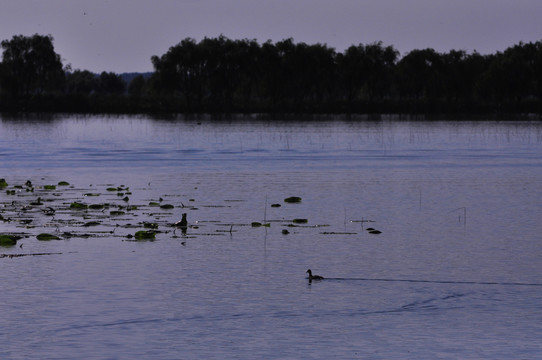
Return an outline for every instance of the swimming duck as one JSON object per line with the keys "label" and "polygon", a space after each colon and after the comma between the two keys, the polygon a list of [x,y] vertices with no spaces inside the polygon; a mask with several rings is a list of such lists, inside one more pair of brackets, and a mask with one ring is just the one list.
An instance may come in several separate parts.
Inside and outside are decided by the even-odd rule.
{"label": "swimming duck", "polygon": [[324,277],[317,275],[312,275],[312,273],[311,269],[309,269],[305,272],[309,274],[308,279],[309,281],[316,280],[323,280],[324,278]]}

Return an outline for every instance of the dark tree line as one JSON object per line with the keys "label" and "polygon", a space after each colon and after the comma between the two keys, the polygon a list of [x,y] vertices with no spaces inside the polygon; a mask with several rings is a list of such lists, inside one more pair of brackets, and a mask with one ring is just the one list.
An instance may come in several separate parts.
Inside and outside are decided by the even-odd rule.
{"label": "dark tree line", "polygon": [[99,74],[63,67],[60,56],[54,52],[52,36],[36,35],[30,37],[18,36],[2,41],[3,57],[0,66],[0,110],[30,110],[86,112],[245,112],[415,113],[542,113],[542,42],[520,43],[501,52],[485,55],[457,50],[441,53],[431,49],[414,50],[401,57],[397,50],[380,42],[351,46],[343,52],[338,52],[326,45],[298,43],[288,39],[274,43],[270,41],[260,44],[254,40],[232,40],[225,37],[206,38],[199,42],[189,38],[170,48],[167,53],[150,58],[155,71],[150,76],[134,75],[127,84],[120,75],[106,72]]}

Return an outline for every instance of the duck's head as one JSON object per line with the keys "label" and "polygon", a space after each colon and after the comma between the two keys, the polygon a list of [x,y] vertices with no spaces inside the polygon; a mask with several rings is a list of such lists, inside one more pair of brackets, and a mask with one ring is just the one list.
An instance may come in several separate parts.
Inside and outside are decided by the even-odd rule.
{"label": "duck's head", "polygon": [[309,269],[305,272],[308,273],[310,276],[312,273],[311,269]]}

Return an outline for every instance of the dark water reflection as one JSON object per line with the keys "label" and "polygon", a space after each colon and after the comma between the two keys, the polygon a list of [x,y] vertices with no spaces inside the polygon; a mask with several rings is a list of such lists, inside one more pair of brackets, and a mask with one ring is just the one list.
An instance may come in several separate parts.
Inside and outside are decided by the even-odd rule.
{"label": "dark water reflection", "polygon": [[[357,122],[343,120],[310,122],[234,121],[215,122],[205,118],[177,121],[155,120],[142,117],[59,117],[48,121],[0,119],[0,175],[13,185],[31,179],[37,184],[69,180],[75,194],[107,188],[107,184],[131,186],[131,203],[144,204],[161,197],[177,206],[159,217],[160,221],[176,222],[185,211],[192,226],[185,236],[161,233],[155,242],[128,242],[117,236],[134,230],[118,228],[115,235],[47,242],[23,238],[23,248],[4,248],[1,253],[62,252],[59,256],[0,258],[0,302],[6,307],[0,320],[1,358],[119,358],[248,358],[500,359],[541,357],[542,315],[539,309],[542,298],[542,201],[542,124],[537,122],[415,122],[390,120]],[[143,207],[134,218],[115,220],[121,224],[153,220],[156,212]],[[53,229],[1,222],[4,231],[58,231]],[[304,276],[307,268],[332,279],[309,284]],[[13,199],[0,193],[1,215]],[[306,226],[286,227],[295,218],[308,218]],[[302,196],[301,204],[284,204],[284,197]],[[252,228],[251,221],[271,221],[271,227]],[[364,229],[371,225],[383,233],[373,236]],[[95,201],[115,201],[115,195],[103,195]],[[194,206],[197,210],[181,209],[180,204]]]}

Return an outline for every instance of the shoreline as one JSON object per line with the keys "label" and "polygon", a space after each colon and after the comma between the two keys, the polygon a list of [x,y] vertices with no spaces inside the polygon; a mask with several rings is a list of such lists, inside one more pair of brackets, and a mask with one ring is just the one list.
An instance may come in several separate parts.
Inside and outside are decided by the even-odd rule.
{"label": "shoreline", "polygon": [[538,113],[319,113],[297,112],[262,112],[246,113],[234,112],[230,113],[198,112],[164,112],[148,113],[114,112],[43,112],[28,111],[8,112],[0,111],[0,120],[54,120],[64,117],[79,117],[83,118],[98,117],[124,117],[147,118],[159,120],[184,121],[303,121],[365,121],[369,122],[388,121],[412,121],[416,122],[431,121],[542,121],[542,114]]}

